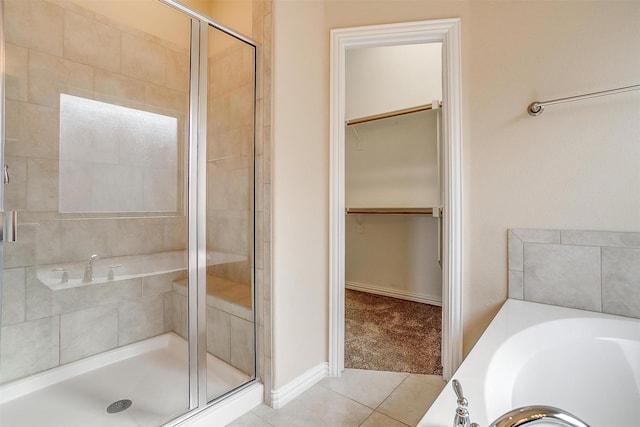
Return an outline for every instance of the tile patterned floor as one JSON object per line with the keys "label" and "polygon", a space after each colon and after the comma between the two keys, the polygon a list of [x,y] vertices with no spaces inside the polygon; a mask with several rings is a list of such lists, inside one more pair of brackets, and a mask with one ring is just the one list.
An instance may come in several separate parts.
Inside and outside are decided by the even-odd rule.
{"label": "tile patterned floor", "polygon": [[446,383],[440,376],[423,375],[350,369],[346,369],[341,378],[325,378],[282,408],[276,409],[261,405],[229,425],[229,427],[319,427],[325,426],[336,427],[400,427],[415,426],[436,398]]}

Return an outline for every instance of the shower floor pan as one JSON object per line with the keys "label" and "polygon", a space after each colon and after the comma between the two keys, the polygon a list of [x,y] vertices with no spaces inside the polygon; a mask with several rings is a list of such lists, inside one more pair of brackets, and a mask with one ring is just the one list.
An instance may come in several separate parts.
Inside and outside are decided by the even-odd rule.
{"label": "shower floor pan", "polygon": [[[188,407],[188,361],[187,342],[173,332],[158,336],[54,369],[0,387],[0,425],[13,427],[26,426],[68,427],[77,426],[115,426],[120,427],[137,426],[158,426],[187,411]],[[218,396],[248,381],[251,377],[207,353],[207,387],[209,396]],[[119,412],[107,413],[107,407],[121,400],[131,400],[131,406]]]}

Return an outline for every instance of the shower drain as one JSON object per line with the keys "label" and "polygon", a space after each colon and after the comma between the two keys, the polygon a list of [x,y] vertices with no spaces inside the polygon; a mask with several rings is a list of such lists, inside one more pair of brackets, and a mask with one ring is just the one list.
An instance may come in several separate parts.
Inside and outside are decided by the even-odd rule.
{"label": "shower drain", "polygon": [[118,413],[123,411],[127,409],[132,405],[132,401],[128,399],[123,399],[115,402],[114,402],[107,407],[107,412],[110,413]]}

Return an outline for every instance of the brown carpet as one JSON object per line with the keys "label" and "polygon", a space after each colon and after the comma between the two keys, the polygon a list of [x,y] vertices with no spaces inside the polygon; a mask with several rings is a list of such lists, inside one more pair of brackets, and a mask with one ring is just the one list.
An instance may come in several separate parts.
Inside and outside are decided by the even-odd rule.
{"label": "brown carpet", "polygon": [[442,375],[441,357],[441,307],[350,290],[346,290],[345,305],[345,367],[349,368],[437,375]]}

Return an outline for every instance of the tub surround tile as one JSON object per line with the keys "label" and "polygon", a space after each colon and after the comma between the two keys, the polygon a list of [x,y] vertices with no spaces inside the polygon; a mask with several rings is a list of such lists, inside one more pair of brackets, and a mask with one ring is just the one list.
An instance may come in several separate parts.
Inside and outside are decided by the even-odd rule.
{"label": "tub surround tile", "polygon": [[511,229],[510,231],[518,238],[525,243],[537,243],[560,244],[560,230],[529,229]]}
{"label": "tub surround tile", "polygon": [[524,255],[525,260],[524,287],[525,300],[593,311],[600,311],[602,306],[601,295],[600,256],[600,248],[558,245],[550,245],[530,244],[525,246]]}
{"label": "tub surround tile", "polygon": [[[569,230],[540,230],[516,229],[508,231],[509,259],[509,297],[511,298],[619,315],[640,318],[640,232],[624,232]],[[546,241],[555,241],[558,232],[562,243],[534,243],[527,240]],[[523,266],[522,270],[517,269],[521,261]],[[521,255],[519,246],[523,247]]]}
{"label": "tub surround tile", "polygon": [[521,271],[517,271],[509,270],[508,275],[508,294],[509,298],[520,299],[520,300],[524,299],[524,273]]}
{"label": "tub surround tile", "polygon": [[60,315],[60,363],[64,364],[118,347],[118,311],[116,307],[101,306],[66,314]]}
{"label": "tub surround tile", "polygon": [[2,339],[0,343],[0,358],[2,362],[0,366],[0,382],[4,382],[19,378],[57,366],[59,362],[59,317],[55,316],[2,327],[1,333]]}
{"label": "tub surround tile", "polygon": [[561,233],[562,244],[588,246],[640,248],[640,232],[621,232],[599,231],[590,231],[564,230]]}
{"label": "tub surround tile", "polygon": [[603,311],[608,313],[634,317],[640,317],[640,249],[622,248],[614,248],[604,247],[602,251],[602,285]]}
{"label": "tub surround tile", "polygon": [[523,271],[524,265],[524,243],[512,230],[508,230],[508,267],[509,271]]}

